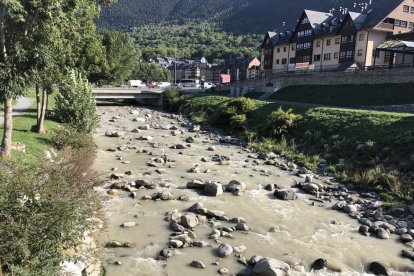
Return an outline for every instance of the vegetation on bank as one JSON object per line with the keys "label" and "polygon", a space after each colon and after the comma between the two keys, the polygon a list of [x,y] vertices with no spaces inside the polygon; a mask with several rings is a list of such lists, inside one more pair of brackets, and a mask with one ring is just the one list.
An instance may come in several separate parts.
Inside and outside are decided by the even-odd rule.
{"label": "vegetation on bank", "polygon": [[[274,151],[308,168],[320,170],[324,173],[332,174],[342,181],[356,184],[363,189],[375,190],[381,193],[387,193],[386,199],[394,201],[412,200],[414,188],[413,182],[409,177],[414,171],[414,116],[407,114],[331,108],[306,108],[301,105],[298,109],[293,105],[280,107],[279,103],[262,101],[246,98],[231,99],[227,97],[217,96],[184,95],[176,97],[177,91],[169,91],[165,105],[172,110],[186,113],[195,121],[199,123],[207,123],[226,130],[245,139],[260,151]],[[327,165],[322,166],[325,160]]]}
{"label": "vegetation on bank", "polygon": [[292,86],[283,88],[272,95],[269,100],[298,102],[303,103],[347,107],[375,106],[388,105],[414,104],[414,83],[403,83],[401,84],[383,84],[371,85],[367,84],[363,85],[318,85]]}

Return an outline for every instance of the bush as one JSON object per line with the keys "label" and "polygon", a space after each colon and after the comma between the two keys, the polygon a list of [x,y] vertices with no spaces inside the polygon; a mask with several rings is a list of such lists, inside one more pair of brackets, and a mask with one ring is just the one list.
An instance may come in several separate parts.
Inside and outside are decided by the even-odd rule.
{"label": "bush", "polygon": [[174,112],[178,110],[179,106],[179,100],[180,92],[178,88],[170,88],[163,93],[163,105],[167,110],[172,111]]}
{"label": "bush", "polygon": [[294,114],[292,108],[285,111],[280,107],[267,116],[266,121],[264,125],[263,131],[265,135],[276,136],[280,136],[287,133],[291,129],[297,126],[301,117],[300,115]]}
{"label": "bush", "polygon": [[255,101],[251,99],[242,97],[234,99],[224,102],[211,114],[212,118],[212,122],[214,125],[229,128],[235,131],[245,131],[248,115],[257,108]]}
{"label": "bush", "polygon": [[15,161],[0,161],[0,168],[0,236],[0,259],[3,272],[18,275],[59,275],[59,264],[64,260],[73,258],[68,253],[70,249],[76,246],[83,234],[89,227],[87,218],[97,207],[92,187],[94,179],[87,171],[89,167],[82,159],[88,156],[87,151],[73,153],[64,161],[52,163],[40,162],[32,164]]}
{"label": "bush", "polygon": [[52,140],[54,145],[58,150],[62,150],[66,148],[71,148],[76,150],[83,149],[94,152],[96,145],[91,135],[86,133],[80,133],[75,129],[70,126],[63,126],[56,132]]}
{"label": "bush", "polygon": [[246,115],[256,109],[256,102],[253,100],[249,98],[239,97],[241,98],[236,98],[225,103],[224,106],[227,110],[232,110],[237,114],[242,114]]}
{"label": "bush", "polygon": [[96,104],[91,92],[91,88],[86,79],[79,74],[72,71],[59,86],[59,92],[56,98],[56,114],[61,123],[65,123],[78,130],[79,132],[92,133],[95,129],[99,121],[96,112]]}

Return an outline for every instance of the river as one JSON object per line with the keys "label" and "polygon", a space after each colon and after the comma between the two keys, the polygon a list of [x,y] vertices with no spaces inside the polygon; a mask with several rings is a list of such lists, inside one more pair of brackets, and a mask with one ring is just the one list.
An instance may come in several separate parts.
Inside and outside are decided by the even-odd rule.
{"label": "river", "polygon": [[[101,172],[106,184],[97,190],[101,193],[106,226],[99,239],[103,245],[112,240],[136,243],[132,248],[103,248],[103,261],[107,275],[169,275],[173,276],[218,275],[218,269],[227,268],[231,275],[245,268],[234,255],[221,259],[216,256],[217,243],[208,236],[217,226],[232,227],[235,223],[223,221],[199,223],[193,230],[197,241],[208,241],[212,247],[190,247],[177,249],[175,255],[167,260],[157,260],[160,251],[167,247],[170,236],[173,232],[165,219],[166,213],[174,210],[183,213],[195,203],[202,202],[207,209],[224,211],[228,218],[243,217],[250,228],[249,232],[237,231],[232,232],[232,238],[220,237],[219,241],[235,246],[245,245],[248,250],[241,254],[248,260],[254,255],[278,259],[287,263],[292,267],[291,275],[313,274],[309,270],[312,262],[319,258],[327,259],[328,267],[340,272],[319,271],[319,275],[359,275],[364,273],[369,262],[378,261],[390,267],[396,275],[412,266],[412,261],[399,257],[404,245],[397,241],[397,235],[393,235],[387,241],[358,234],[359,223],[344,213],[332,210],[333,202],[312,204],[309,195],[297,191],[299,199],[290,201],[277,200],[264,186],[271,183],[276,184],[280,187],[291,187],[294,181],[304,181],[292,172],[282,170],[275,166],[266,165],[250,153],[235,145],[220,143],[214,134],[188,132],[189,127],[167,113],[142,107],[101,106],[97,108],[102,120],[94,138],[98,146],[98,155],[93,168]],[[248,189],[240,196],[225,193],[216,197],[207,197],[195,190],[186,189],[187,182],[194,179],[211,180],[226,184],[232,180],[244,181]],[[151,180],[158,185],[155,190],[140,189],[136,191],[137,198],[130,198],[130,192],[115,189],[108,194],[111,183],[118,181],[134,181],[139,179]],[[188,201],[174,200],[163,201],[145,200],[140,198],[168,189],[175,197],[188,196]],[[226,162],[212,162],[211,157],[216,154],[227,156],[231,159]],[[105,137],[107,130],[126,132],[124,137]],[[170,148],[177,144],[187,145],[185,139],[191,136],[196,141],[183,149]],[[206,265],[205,269],[192,268],[189,264],[194,260],[200,260]],[[137,226],[129,228],[120,227],[124,222],[135,222]],[[169,161],[162,164],[152,159],[167,156]],[[110,174],[115,174],[122,180],[110,180]],[[130,131],[137,127],[144,128],[138,134]],[[198,164],[199,173],[188,172]],[[152,140],[139,140],[143,136],[151,136]],[[208,157],[207,162],[201,162],[202,157]],[[122,150],[112,151],[120,146]],[[145,130],[147,123],[151,128]],[[324,179],[314,181],[323,183]]]}

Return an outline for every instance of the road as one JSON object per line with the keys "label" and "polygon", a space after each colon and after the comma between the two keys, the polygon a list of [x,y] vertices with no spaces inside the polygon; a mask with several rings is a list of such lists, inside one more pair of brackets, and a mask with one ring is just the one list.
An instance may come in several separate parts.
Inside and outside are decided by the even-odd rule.
{"label": "road", "polygon": [[[33,104],[34,100],[35,99],[31,98],[22,97],[17,100],[17,105],[16,103],[13,107],[13,116],[17,116],[26,110]],[[3,107],[0,112],[0,124],[1,126],[4,122],[4,116]]]}

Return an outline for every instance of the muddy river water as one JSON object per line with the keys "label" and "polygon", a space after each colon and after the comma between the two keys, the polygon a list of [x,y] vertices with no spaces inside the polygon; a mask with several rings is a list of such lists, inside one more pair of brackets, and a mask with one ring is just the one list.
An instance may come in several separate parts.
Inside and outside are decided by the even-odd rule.
{"label": "muddy river water", "polygon": [[[298,192],[299,199],[290,201],[279,200],[263,187],[271,182],[281,187],[291,187],[295,180],[304,181],[291,172],[282,170],[275,166],[266,165],[253,157],[258,154],[250,153],[235,145],[219,143],[216,134],[189,132],[189,127],[167,113],[142,107],[115,107],[101,106],[98,110],[101,117],[101,123],[95,138],[98,148],[98,154],[94,167],[101,172],[106,184],[97,190],[102,194],[103,210],[107,225],[98,239],[102,245],[112,240],[134,243],[133,248],[103,248],[103,261],[107,275],[169,275],[173,276],[218,275],[219,268],[227,268],[232,275],[245,268],[234,255],[221,259],[215,254],[219,241],[235,246],[245,245],[247,249],[242,255],[248,260],[254,255],[274,258],[285,262],[292,266],[291,275],[311,275],[310,266],[317,258],[326,259],[329,267],[338,272],[319,271],[319,275],[358,275],[366,273],[366,265],[374,260],[390,266],[394,275],[404,274],[396,271],[407,271],[407,267],[412,267],[412,261],[399,257],[404,245],[396,241],[396,234],[386,241],[358,234],[359,223],[344,213],[336,211],[331,208],[336,201],[312,204],[309,195]],[[249,232],[237,231],[232,232],[232,238],[220,237],[218,243],[208,236],[217,225],[232,227],[235,223],[223,221],[213,223],[201,222],[193,229],[195,240],[208,242],[211,246],[201,248],[191,247],[176,249],[175,255],[167,260],[157,259],[161,250],[168,247],[169,238],[172,233],[169,222],[165,219],[167,212],[177,210],[184,214],[188,208],[201,201],[206,209],[224,211],[228,218],[243,217],[250,228]],[[187,182],[194,179],[217,181],[225,185],[232,180],[244,181],[248,189],[239,196],[226,193],[216,197],[207,197],[194,190],[186,189]],[[120,190],[109,190],[113,182],[135,181],[139,178],[157,184],[156,189],[137,189],[135,198],[130,197],[130,192]],[[151,195],[168,189],[175,197],[188,196],[188,201],[174,200],[142,200],[143,196]],[[227,156],[231,160],[221,163],[212,161],[210,157],[216,154]],[[107,130],[125,132],[123,137],[109,137],[104,134]],[[195,141],[183,149],[170,148],[177,144],[187,145],[186,138],[193,136]],[[206,265],[205,269],[194,268],[189,265],[194,260],[200,260]],[[154,158],[167,156],[170,161],[163,164],[154,162]],[[136,227],[125,228],[120,226],[126,222],[136,222]],[[198,164],[198,173],[188,172]],[[109,179],[112,173],[121,180]],[[138,133],[131,130],[138,127],[142,129]],[[207,162],[201,162],[202,157],[208,157]]]}

